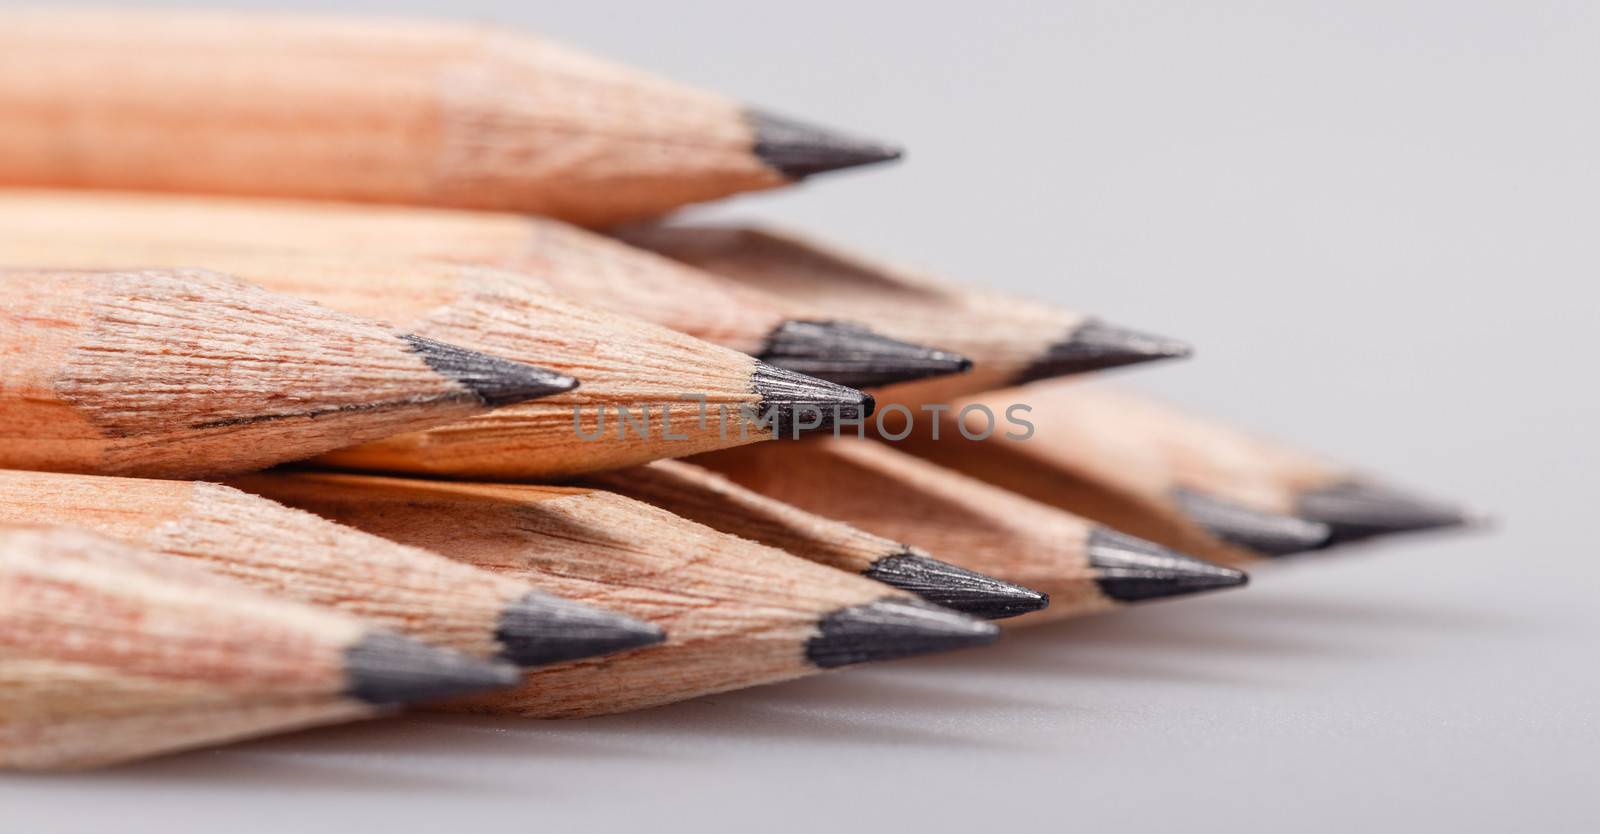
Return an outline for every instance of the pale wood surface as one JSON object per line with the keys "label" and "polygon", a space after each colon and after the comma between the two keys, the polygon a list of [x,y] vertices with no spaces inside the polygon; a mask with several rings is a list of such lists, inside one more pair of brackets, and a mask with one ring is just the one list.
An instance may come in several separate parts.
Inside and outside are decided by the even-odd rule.
{"label": "pale wood surface", "polygon": [[658,214],[680,205],[787,182],[753,155],[754,137],[737,104],[515,32],[456,24],[272,14],[95,10],[91,11],[10,11],[0,18],[0,106],[7,128],[0,136],[0,179],[14,183],[287,196],[505,209],[560,216],[593,225]]}
{"label": "pale wood surface", "polygon": [[22,264],[30,254],[49,257],[57,249],[158,254],[189,248],[209,250],[251,247],[263,250],[301,250],[323,254],[418,258],[492,266],[521,273],[580,304],[644,320],[743,352],[760,352],[770,332],[788,317],[783,300],[660,256],[550,218],[500,213],[315,202],[103,192],[0,189],[0,236]]}
{"label": "pale wood surface", "polygon": [[934,558],[1050,594],[1050,604],[1046,609],[1003,621],[1006,626],[1023,625],[1076,616],[1116,605],[1097,588],[1084,546],[1094,525],[1079,517],[922,460],[875,441],[844,437],[745,447],[698,456],[691,461],[711,469],[748,488],[822,516],[834,518],[876,534],[922,547]]}
{"label": "pale wood surface", "polygon": [[77,526],[166,557],[168,561],[200,567],[278,597],[339,609],[399,633],[480,656],[493,656],[501,650],[494,633],[505,606],[532,591],[530,584],[472,567],[418,548],[407,547],[229,487],[214,483],[117,478],[0,470],[0,524],[39,523]]}
{"label": "pale wood surface", "polygon": [[[366,626],[346,615],[267,597],[199,571],[179,567],[157,556],[87,532],[66,529],[5,526],[0,531],[0,699],[0,766],[36,768],[85,766],[371,713],[345,700],[344,651],[368,632]],[[231,720],[211,723],[205,712],[242,710]]]}
{"label": "pale wood surface", "polygon": [[285,472],[264,474],[257,486],[272,497],[370,532],[535,583],[545,590],[655,623],[668,633],[665,644],[531,671],[520,688],[451,703],[454,710],[568,718],[649,707],[703,695],[799,677],[819,671],[805,658],[804,645],[817,631],[818,619],[836,610],[885,598],[912,598],[904,592],[711,529],[623,496],[587,488],[439,482],[347,475]]}
{"label": "pale wood surface", "polygon": [[191,269],[98,272],[0,269],[0,319],[7,325],[0,333],[0,463],[17,468],[172,477],[194,477],[259,468],[411,429],[452,422],[487,410],[478,395],[437,372],[390,327],[254,287],[223,274]]}

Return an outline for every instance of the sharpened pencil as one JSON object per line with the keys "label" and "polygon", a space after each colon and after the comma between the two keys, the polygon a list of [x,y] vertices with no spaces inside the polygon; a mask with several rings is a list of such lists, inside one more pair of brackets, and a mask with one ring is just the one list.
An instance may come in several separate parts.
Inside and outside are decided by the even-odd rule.
{"label": "sharpened pencil", "polygon": [[0,15],[0,112],[7,127],[0,139],[0,180],[21,184],[297,197],[499,209],[557,216],[592,226],[657,215],[684,204],[785,185],[821,172],[895,159],[899,150],[752,109],[714,94],[673,84],[509,29],[435,22],[237,12],[21,10]]}
{"label": "sharpened pencil", "polygon": [[515,669],[381,631],[349,615],[263,596],[218,578],[83,531],[63,529],[0,528],[0,766],[34,770],[102,765],[250,736],[371,716],[397,704],[509,685],[516,680]]}
{"label": "sharpened pencil", "polygon": [[1001,619],[1040,610],[1049,604],[1046,594],[935,559],[925,551],[795,507],[754,492],[708,470],[680,461],[662,461],[649,465],[586,477],[586,482],[653,505],[706,526],[908,591],[943,607],[987,619]]}
{"label": "sharpened pencil", "polygon": [[1205,562],[1092,523],[1084,519],[933,464],[876,441],[845,437],[808,440],[771,455],[759,446],[725,450],[690,459],[758,493],[889,538],[917,545],[951,563],[1049,594],[1050,607],[1010,620],[1007,624],[1030,624],[1085,614],[1123,604],[1243,585],[1247,579],[1241,571]]}
{"label": "sharpened pencil", "polygon": [[661,224],[633,226],[617,231],[621,239],[785,301],[792,315],[860,322],[890,337],[940,347],[972,361],[970,373],[896,385],[886,401],[905,403],[943,402],[953,396],[1052,377],[1089,372],[1150,361],[1189,356],[1188,344],[1127,329],[1085,314],[977,288],[952,284],[916,271],[888,264],[799,234],[754,227]]}
{"label": "sharpened pencil", "polygon": [[252,477],[251,489],[339,522],[529,581],[548,591],[627,614],[663,627],[668,639],[659,646],[530,672],[521,688],[452,705],[453,709],[544,717],[578,717],[654,706],[717,692],[794,678],[840,666],[984,644],[996,638],[996,626],[932,605],[902,591],[706,527],[620,495],[584,488],[427,481],[325,473],[275,472]]}
{"label": "sharpened pencil", "polygon": [[43,470],[162,477],[198,477],[258,468],[414,429],[451,423],[496,407],[572,389],[576,380],[547,370],[471,351],[260,289],[218,273],[188,269],[103,272],[2,269],[0,351],[0,466]]}
{"label": "sharpened pencil", "polygon": [[[1379,535],[1459,526],[1473,522],[1464,509],[1394,489],[1379,480],[1286,446],[1195,416],[1159,402],[1099,386],[1041,383],[1010,391],[993,392],[966,402],[1026,402],[1034,407],[1028,418],[1037,427],[1034,438],[1018,444],[995,439],[980,443],[926,443],[927,456],[1049,503],[1084,507],[1084,494],[1099,495],[1083,512],[1164,543],[1190,542],[1198,530],[1244,552],[1272,556],[1321,548]],[[1220,560],[1228,555],[1201,540],[1195,551]]]}
{"label": "sharpened pencil", "polygon": [[338,310],[402,325],[407,332],[584,378],[582,387],[497,410],[491,415],[442,428],[395,436],[325,456],[326,465],[464,477],[551,478],[620,467],[775,437],[792,437],[797,426],[787,422],[767,428],[740,424],[739,409],[759,420],[765,404],[787,397],[822,411],[852,419],[864,398],[832,384],[813,383],[742,354],[668,329],[566,302],[531,276],[467,264],[355,254],[290,252],[192,242],[89,241],[71,243],[0,232],[0,262],[76,268],[98,268],[157,263],[195,265],[223,271],[270,290],[319,303]]}
{"label": "sharpened pencil", "polygon": [[660,642],[658,628],[613,612],[600,610],[541,592],[531,584],[355,530],[246,492],[214,483],[122,478],[0,470],[0,524],[42,523],[77,526],[170,559],[203,568],[272,595],[342,610],[399,633],[471,654],[505,659],[521,666],[539,666]]}
{"label": "sharpened pencil", "polygon": [[354,255],[438,260],[495,267],[520,274],[575,303],[649,322],[754,356],[778,366],[857,388],[961,372],[968,367],[965,357],[888,338],[855,324],[790,314],[786,301],[556,220],[518,215],[371,206],[134,194],[15,190],[0,192],[0,239],[15,257],[57,258],[72,252],[171,257],[215,253],[220,249],[298,250],[347,258]]}

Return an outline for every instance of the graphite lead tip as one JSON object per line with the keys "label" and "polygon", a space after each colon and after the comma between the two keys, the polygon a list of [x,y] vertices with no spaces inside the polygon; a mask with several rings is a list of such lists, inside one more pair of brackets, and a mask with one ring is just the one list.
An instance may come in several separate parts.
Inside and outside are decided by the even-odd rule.
{"label": "graphite lead tip", "polygon": [[520,680],[520,672],[510,664],[480,659],[457,651],[435,647],[406,637],[383,632],[370,633],[344,651],[347,696],[372,704],[383,705],[436,699],[513,685]]}
{"label": "graphite lead tip", "polygon": [[1018,376],[1016,384],[1163,359],[1189,357],[1193,349],[1185,342],[1143,333],[1112,325],[1096,319],[1089,319],[1075,328],[1061,340],[1053,344]]}
{"label": "graphite lead tip", "polygon": [[1088,560],[1096,572],[1096,584],[1104,595],[1120,602],[1131,602],[1196,593],[1244,585],[1249,580],[1244,572],[1180,554],[1155,544],[1103,528],[1095,528],[1087,541]]}
{"label": "graphite lead tip", "polygon": [[991,620],[1012,617],[1044,609],[1050,601],[1047,594],[908,551],[878,559],[862,574],[866,577],[915,594],[937,605],[966,614]]}
{"label": "graphite lead tip", "polygon": [[1268,556],[1279,556],[1316,549],[1326,545],[1332,532],[1329,525],[1298,517],[1261,511],[1212,496],[1185,489],[1173,490],[1172,496],[1184,514],[1222,540]]}
{"label": "graphite lead tip", "polygon": [[875,387],[925,378],[965,372],[971,368],[971,361],[964,356],[883,336],[859,325],[847,322],[789,320],[774,329],[758,358],[774,365],[821,379],[856,388]]}
{"label": "graphite lead tip", "polygon": [[1470,525],[1479,521],[1459,507],[1408,494],[1374,482],[1353,479],[1301,493],[1295,511],[1302,517],[1327,525],[1331,531],[1327,546],[1383,535]]}
{"label": "graphite lead tip", "polygon": [[401,338],[435,371],[453,380],[476,396],[487,406],[496,407],[544,397],[572,390],[578,386],[578,380],[554,371],[474,351],[412,334],[402,334]]}
{"label": "graphite lead tip", "polygon": [[889,598],[838,610],[819,621],[817,634],[808,640],[805,650],[808,661],[820,668],[830,668],[870,661],[887,660],[988,644],[998,638],[999,628],[993,624],[919,600]]}
{"label": "graphite lead tip", "polygon": [[898,159],[903,155],[901,149],[882,143],[850,136],[757,109],[747,108],[744,115],[754,135],[753,153],[764,163],[791,180],[799,180],[820,173]]}
{"label": "graphite lead tip", "polygon": [[752,375],[752,390],[760,397],[759,420],[771,425],[774,438],[781,439],[795,438],[801,432],[831,428],[837,421],[861,421],[872,414],[875,402],[872,396],[857,390],[782,368],[757,360]]}
{"label": "graphite lead tip", "polygon": [[503,647],[501,657],[522,667],[533,667],[607,654],[660,643],[665,639],[665,633],[655,625],[620,614],[535,591],[521,597],[503,610],[496,633],[497,638]]}

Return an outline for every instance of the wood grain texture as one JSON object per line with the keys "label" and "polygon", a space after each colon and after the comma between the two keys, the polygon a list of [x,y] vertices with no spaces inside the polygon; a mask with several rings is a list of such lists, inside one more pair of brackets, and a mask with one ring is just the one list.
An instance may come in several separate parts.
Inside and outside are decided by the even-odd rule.
{"label": "wood grain texture", "polygon": [[837,519],[879,535],[917,545],[941,560],[1050,594],[1049,608],[1006,621],[1009,626],[1056,620],[1112,608],[1117,603],[1100,591],[1086,548],[1094,526],[1087,520],[929,463],[876,442],[849,438],[806,440],[765,455],[759,447],[723,451],[695,457],[691,462],[711,469],[752,490],[819,515]]}
{"label": "wood grain texture", "polygon": [[673,84],[523,34],[477,26],[368,18],[348,19],[276,14],[93,10],[89,11],[8,11],[0,21],[0,106],[8,128],[0,136],[0,180],[24,184],[287,196],[501,209],[541,213],[595,225],[659,214],[683,204],[784,184],[789,180],[755,156],[757,138],[740,105],[718,96]]}
{"label": "wood grain texture", "polygon": [[[63,528],[0,528],[0,704],[0,767],[86,767],[167,750],[371,714],[342,695],[349,684],[344,667],[346,653],[368,630],[354,618],[262,596],[192,569],[187,571],[155,556],[88,533]],[[221,728],[206,725],[206,711],[254,709],[253,717]]]}
{"label": "wood grain texture", "polygon": [[756,227],[641,225],[619,230],[620,238],[783,301],[791,317],[859,321],[888,336],[961,354],[974,362],[968,373],[889,386],[880,399],[909,405],[943,402],[956,395],[1008,386],[1090,318],[1085,314],[968,285],[956,285],[920,271],[874,259],[796,233]]}
{"label": "wood grain texture", "polygon": [[213,483],[117,478],[0,470],[0,524],[39,523],[77,526],[165,557],[171,562],[199,567],[274,596],[338,609],[400,633],[479,656],[495,656],[503,650],[495,634],[504,609],[533,590],[531,584],[470,566],[418,548],[404,546],[229,487]]}
{"label": "wood grain texture", "polygon": [[222,274],[190,269],[99,272],[0,269],[0,435],[0,464],[18,468],[190,478],[262,467],[417,428],[456,421],[489,409],[480,394],[436,369],[404,334],[374,322],[261,290]]}
{"label": "wood grain texture", "polygon": [[450,709],[567,718],[644,708],[708,694],[803,676],[819,670],[806,659],[805,643],[817,633],[819,620],[839,609],[883,599],[911,598],[885,586],[702,526],[622,496],[587,488],[432,482],[349,475],[271,472],[275,484],[261,488],[274,498],[391,539],[431,550],[533,583],[549,591],[656,623],[667,631],[668,641],[655,647],[531,672],[521,688],[451,704]]}
{"label": "wood grain texture", "polygon": [[[0,230],[0,262],[64,268],[99,269],[158,264],[199,266],[228,273],[268,290],[312,301],[337,310],[393,323],[408,332],[573,375],[583,381],[577,389],[498,409],[490,419],[390,438],[325,458],[329,465],[354,465],[399,472],[508,477],[551,477],[595,469],[611,469],[764,439],[765,432],[745,433],[700,419],[700,405],[685,395],[703,396],[714,418],[719,405],[732,411],[760,402],[751,385],[755,364],[750,356],[665,328],[566,301],[534,275],[446,261],[365,254],[314,253],[203,241],[108,239],[68,241]],[[617,408],[626,408],[637,422],[648,415],[644,428],[621,432]]]}
{"label": "wood grain texture", "polygon": [[254,248],[265,252],[295,250],[345,257],[416,258],[488,266],[516,272],[580,304],[657,324],[744,353],[757,353],[787,316],[784,301],[663,257],[553,219],[512,214],[235,198],[22,189],[0,191],[0,238],[21,257],[67,250],[137,254],[143,249],[153,256],[190,250]]}
{"label": "wood grain texture", "polygon": [[[1163,436],[1171,426],[1157,412],[1127,397],[1082,384],[1051,381],[964,398],[954,403],[941,422],[941,440],[931,440],[930,430],[917,433],[900,445],[920,456],[1051,505],[1066,508],[1125,532],[1224,564],[1246,564],[1260,555],[1223,540],[1193,519],[1176,500],[1174,491],[1197,473],[1194,464],[1182,465]],[[983,441],[966,440],[959,432],[960,410],[970,404],[985,404],[992,408],[1020,402],[1033,406],[1026,418],[1035,425],[1035,436],[1023,441],[1009,440],[999,433]],[[1241,488],[1230,493],[1246,496],[1262,488],[1242,478]],[[1267,490],[1263,510],[1275,511],[1282,506]],[[982,426],[968,427],[975,435]],[[968,419],[982,419],[976,411]]]}

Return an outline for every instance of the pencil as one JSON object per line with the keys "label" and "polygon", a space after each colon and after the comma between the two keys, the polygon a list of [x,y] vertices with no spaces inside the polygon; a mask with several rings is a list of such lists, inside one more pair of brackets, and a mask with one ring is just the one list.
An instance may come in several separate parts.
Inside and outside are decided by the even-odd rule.
{"label": "pencil", "polygon": [[323,457],[326,465],[465,477],[552,478],[624,466],[775,437],[793,437],[802,420],[773,421],[770,427],[744,425],[739,410],[757,421],[774,409],[781,415],[810,406],[826,419],[856,416],[866,400],[859,393],[769,366],[749,356],[667,329],[573,304],[546,291],[531,276],[458,263],[356,254],[284,252],[242,246],[118,240],[69,243],[0,232],[0,262],[83,268],[159,263],[199,265],[229,273],[269,290],[306,299],[345,312],[399,324],[409,333],[583,377],[583,386],[449,426],[394,436]]}
{"label": "pencil", "polygon": [[81,530],[13,528],[0,529],[0,767],[38,769],[100,765],[243,737],[374,715],[393,705],[506,685],[516,681],[515,669],[384,632],[348,615],[271,598]]}
{"label": "pencil", "polygon": [[219,273],[188,269],[105,272],[0,269],[5,326],[0,342],[0,465],[17,468],[162,477],[195,477],[258,468],[413,429],[451,423],[498,406],[568,390],[577,384],[570,377],[446,344],[256,288]]}
{"label": "pencil", "polygon": [[531,671],[522,687],[452,705],[459,710],[568,718],[638,709],[733,689],[790,679],[854,663],[882,660],[987,643],[998,634],[994,625],[943,609],[887,586],[714,530],[620,495],[584,488],[427,481],[326,473],[276,472],[250,476],[249,489],[339,522],[529,581],[551,592],[621,612],[664,628],[668,640],[656,647]]}
{"label": "pencil", "polygon": [[636,620],[542,593],[528,583],[469,566],[421,549],[400,545],[216,483],[123,478],[0,470],[0,524],[42,523],[76,526],[179,562],[190,563],[272,595],[338,609],[427,642],[481,656],[499,657],[522,666],[542,665],[660,642],[659,629]]}
{"label": "pencil", "polygon": [[0,180],[13,183],[315,198],[499,209],[558,216],[593,226],[658,215],[681,205],[796,182],[812,174],[897,158],[898,149],[802,123],[612,64],[509,29],[435,22],[235,12],[10,11],[0,18],[0,103],[7,129],[0,139]]}
{"label": "pencil", "polygon": [[95,192],[0,190],[0,240],[18,257],[73,251],[177,256],[188,252],[241,248],[439,260],[495,267],[524,275],[526,281],[589,307],[647,321],[759,358],[775,365],[856,388],[963,372],[970,364],[960,355],[887,338],[855,324],[792,314],[784,300],[555,220],[520,215],[376,206]]}
{"label": "pencil", "polygon": [[853,573],[911,592],[935,604],[985,619],[1000,619],[1040,610],[1049,604],[1046,594],[938,560],[916,547],[878,536],[839,521],[819,516],[744,488],[709,470],[680,461],[661,461],[654,464],[590,476],[584,481],[660,508],[725,533],[745,538],[828,566]]}
{"label": "pencil", "polygon": [[1248,578],[1240,571],[1196,559],[1130,536],[906,454],[881,442],[841,436],[807,441],[772,454],[758,446],[724,450],[691,459],[756,492],[885,537],[914,544],[954,564],[1049,594],[1050,606],[1007,622],[1029,624],[1067,618],[1134,602],[1244,585]]}
{"label": "pencil", "polygon": [[1090,315],[974,287],[958,285],[794,233],[754,227],[675,225],[637,225],[618,230],[621,239],[785,301],[793,315],[862,322],[890,337],[937,346],[970,359],[972,372],[898,386],[886,395],[895,403],[937,403],[956,395],[1021,384],[1029,381],[1190,355],[1188,344],[1120,327]]}
{"label": "pencil", "polygon": [[1083,511],[1166,543],[1192,538],[1195,526],[1240,549],[1269,556],[1299,552],[1382,535],[1459,526],[1473,522],[1465,509],[1388,486],[1377,478],[1146,398],[1097,386],[1043,382],[1012,391],[995,392],[972,400],[990,405],[1023,401],[1034,408],[1027,418],[1036,425],[1036,436],[1025,443],[992,439],[977,448],[963,442],[927,444],[929,456],[1045,501],[1079,506],[1085,490],[1104,496]]}

